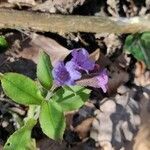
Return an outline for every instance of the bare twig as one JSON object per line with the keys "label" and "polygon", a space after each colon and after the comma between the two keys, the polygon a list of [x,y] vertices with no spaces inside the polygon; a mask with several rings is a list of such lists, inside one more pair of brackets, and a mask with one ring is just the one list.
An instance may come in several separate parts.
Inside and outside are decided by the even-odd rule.
{"label": "bare twig", "polygon": [[10,107],[9,110],[20,115],[21,116],[25,115],[26,112],[21,108],[17,107]]}
{"label": "bare twig", "polygon": [[0,9],[0,28],[24,29],[31,30],[40,31],[65,33],[70,32],[77,32],[79,31],[84,32],[105,33],[103,32],[112,33],[133,33],[137,32],[150,31],[150,16],[138,17],[130,18],[115,18],[117,19],[107,17],[97,16],[84,16],[56,15],[52,15],[45,13],[39,13],[23,11],[11,10]]}

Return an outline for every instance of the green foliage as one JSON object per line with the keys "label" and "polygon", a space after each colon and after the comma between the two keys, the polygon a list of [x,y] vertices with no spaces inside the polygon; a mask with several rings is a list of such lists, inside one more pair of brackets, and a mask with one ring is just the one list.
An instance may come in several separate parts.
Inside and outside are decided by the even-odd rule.
{"label": "green foliage", "polygon": [[8,48],[8,44],[4,36],[0,36],[0,52],[1,52],[7,49]]}
{"label": "green foliage", "polygon": [[7,141],[4,147],[4,150],[36,150],[36,147],[34,139],[31,138],[31,133],[32,129],[35,125],[37,122],[37,121],[33,119],[29,119],[23,127],[22,127],[11,135]]}
{"label": "green foliage", "polygon": [[65,123],[65,119],[63,111],[60,105],[59,106],[56,102],[52,101],[43,101],[42,105],[41,106],[41,110],[39,119],[42,130],[47,136],[55,140],[61,139],[63,136],[63,135],[65,128],[66,124]]}
{"label": "green foliage", "polygon": [[26,124],[12,135],[10,137],[5,145],[4,150],[35,150],[35,145],[31,137],[31,131],[36,122],[35,120],[39,119],[40,125],[44,133],[50,138],[55,140],[62,139],[66,126],[64,112],[74,110],[79,108],[88,100],[89,96],[90,90],[80,86],[62,87],[56,87],[56,89],[52,90],[53,83],[52,72],[52,67],[51,62],[49,57],[45,52],[41,52],[39,60],[37,67],[37,73],[38,81],[42,84],[36,84],[36,82],[25,76],[17,73],[10,73],[0,74],[0,78],[3,89],[6,95],[16,102],[20,104],[28,105],[29,107],[27,115],[28,116],[24,119],[27,120]]}
{"label": "green foliage", "polygon": [[133,35],[129,35],[126,39],[124,47],[124,50],[127,51],[133,55],[136,59],[140,61],[144,61],[149,69],[150,69],[150,32],[146,32],[144,33],[138,33]]}
{"label": "green foliage", "polygon": [[80,108],[85,102],[86,101],[88,100],[89,96],[90,90],[80,86],[73,86],[71,87],[67,87],[61,88],[57,90],[52,98],[54,100],[58,103],[60,104],[64,111],[70,111]]}
{"label": "green foliage", "polygon": [[52,67],[51,63],[50,58],[46,53],[42,51],[40,54],[39,60],[37,66],[37,76],[40,82],[45,88],[49,90],[52,86],[53,82],[52,73]]}
{"label": "green foliage", "polygon": [[141,37],[141,49],[143,53],[145,59],[145,63],[146,63],[148,68],[150,69],[150,32],[145,32],[147,33],[143,33]]}
{"label": "green foliage", "polygon": [[40,92],[34,81],[33,81],[29,78],[23,75],[22,75],[15,73],[5,73],[1,79],[2,87],[6,95],[16,102],[21,104],[28,105],[32,104],[39,105],[40,105],[43,98],[42,97],[40,94]]}

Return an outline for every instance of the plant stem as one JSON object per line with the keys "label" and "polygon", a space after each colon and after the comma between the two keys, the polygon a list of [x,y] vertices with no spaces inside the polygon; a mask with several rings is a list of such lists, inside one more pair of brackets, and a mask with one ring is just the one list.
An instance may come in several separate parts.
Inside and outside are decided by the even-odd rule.
{"label": "plant stem", "polygon": [[51,96],[52,96],[52,92],[50,91],[49,90],[45,98],[46,100],[50,100]]}
{"label": "plant stem", "polygon": [[46,100],[50,100],[50,99],[52,96],[54,91],[58,86],[54,84],[53,85],[51,88],[47,93],[47,94],[45,98]]}

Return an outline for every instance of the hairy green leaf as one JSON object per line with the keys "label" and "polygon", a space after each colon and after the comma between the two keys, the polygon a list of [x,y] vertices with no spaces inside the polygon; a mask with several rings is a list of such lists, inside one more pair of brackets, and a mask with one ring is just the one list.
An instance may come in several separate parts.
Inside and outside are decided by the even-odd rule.
{"label": "hairy green leaf", "polygon": [[1,78],[2,87],[6,95],[16,102],[21,104],[28,105],[32,104],[39,105],[40,105],[43,98],[41,95],[39,90],[35,82],[29,78],[23,75],[16,73],[5,73]]}
{"label": "hairy green leaf", "polygon": [[50,58],[46,53],[42,51],[40,54],[39,60],[37,66],[37,76],[39,80],[42,85],[43,86],[47,89],[49,90],[52,86],[53,82],[52,73],[52,67],[51,63]]}
{"label": "hairy green leaf", "polygon": [[24,126],[19,129],[10,136],[7,141],[4,147],[4,150],[36,150],[36,145],[34,139],[31,138],[31,133],[32,129],[35,125],[36,124],[36,120],[33,119],[29,119]]}
{"label": "hairy green leaf", "polygon": [[69,111],[73,110],[78,109],[86,102],[84,101],[87,101],[89,97],[90,90],[80,86],[73,86],[71,87],[67,87],[61,88],[57,90],[52,98],[54,100],[61,105],[64,111]]}
{"label": "hairy green leaf", "polygon": [[147,33],[143,33],[141,37],[141,47],[142,45],[141,49],[143,53],[145,59],[145,63],[146,63],[149,69],[150,69],[150,32],[145,32]]}
{"label": "hairy green leaf", "polygon": [[133,35],[129,35],[126,39],[124,47],[124,50],[127,51],[133,55],[136,59],[140,61],[144,61],[149,69],[150,69],[150,32],[146,32],[144,33],[137,33]]}
{"label": "hairy green leaf", "polygon": [[60,105],[59,105],[55,102],[51,100],[52,101],[43,101],[42,103],[40,115],[39,119],[42,130],[48,137],[55,140],[62,139],[66,124],[65,125],[65,120],[64,113]]}

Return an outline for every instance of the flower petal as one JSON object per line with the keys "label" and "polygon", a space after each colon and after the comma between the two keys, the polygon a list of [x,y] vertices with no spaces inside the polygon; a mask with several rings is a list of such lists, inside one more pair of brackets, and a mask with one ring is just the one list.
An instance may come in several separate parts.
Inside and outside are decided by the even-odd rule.
{"label": "flower petal", "polygon": [[105,68],[97,77],[97,79],[99,83],[98,83],[100,87],[101,89],[102,87],[103,92],[106,93],[107,89],[108,78],[107,71]]}
{"label": "flower petal", "polygon": [[54,79],[58,85],[62,85],[66,83],[66,81],[67,83],[69,79],[70,81],[70,77],[69,73],[65,67],[64,63],[61,61],[59,61],[55,66],[52,71],[52,76],[53,74]]}
{"label": "flower petal", "polygon": [[72,53],[71,53],[74,59],[82,60],[89,57],[89,54],[86,49],[82,48],[78,48],[80,49],[73,49]]}
{"label": "flower petal", "polygon": [[66,66],[66,68],[70,75],[72,81],[73,80],[77,80],[81,78],[81,73],[79,71],[75,70],[76,66],[74,62],[70,61],[68,62],[67,62],[65,66]]}
{"label": "flower petal", "polygon": [[84,70],[90,71],[94,69],[95,64],[94,61],[90,60],[87,61],[82,64],[82,68],[84,68]]}
{"label": "flower petal", "polygon": [[71,61],[74,62],[75,65],[77,70],[83,70],[87,72],[94,69],[94,66],[95,62],[91,60],[90,61],[89,54],[86,49],[82,48],[78,49],[74,49],[72,52],[73,59],[72,57]]}

